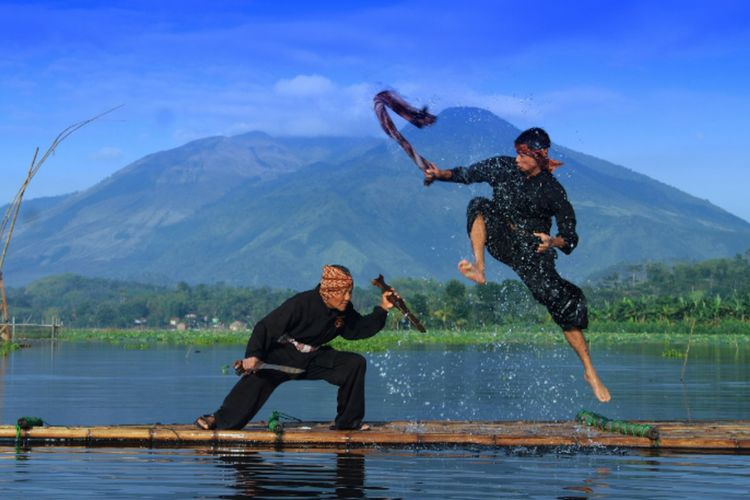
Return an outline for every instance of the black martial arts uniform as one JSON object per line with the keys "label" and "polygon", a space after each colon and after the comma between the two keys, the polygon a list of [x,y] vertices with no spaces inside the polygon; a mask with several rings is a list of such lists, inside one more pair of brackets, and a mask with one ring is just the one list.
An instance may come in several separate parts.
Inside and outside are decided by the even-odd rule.
{"label": "black martial arts uniform", "polygon": [[[374,307],[373,312],[364,316],[359,314],[349,302],[344,312],[328,308],[321,297],[318,286],[313,290],[300,293],[292,297],[257,323],[247,345],[245,357],[257,357],[264,362],[305,369],[304,373],[295,376],[274,370],[261,370],[242,376],[227,396],[221,407],[214,415],[217,429],[241,429],[252,419],[278,385],[291,379],[306,380],[325,380],[339,387],[337,401],[337,414],[334,426],[339,429],[355,429],[361,425],[365,410],[365,398],[364,391],[366,364],[365,358],[359,354],[339,351],[325,345],[338,336],[351,340],[371,338],[385,326],[387,311],[379,306]],[[315,350],[303,352],[308,346]]]}
{"label": "black martial arts uniform", "polygon": [[535,176],[529,178],[519,170],[514,157],[498,156],[481,161],[470,166],[451,169],[452,177],[446,181],[466,184],[486,182],[493,188],[493,200],[480,197],[471,200],[467,210],[467,229],[469,233],[476,217],[482,213],[487,229],[487,251],[496,259],[511,267],[528,287],[535,299],[545,306],[556,323],[566,331],[574,328],[585,329],[588,325],[586,300],[582,290],[561,277],[555,267],[556,251],[550,249],[540,254],[535,251],[542,241],[533,232],[550,234],[553,216],[557,221],[558,235],[564,239],[566,245],[560,249],[566,254],[570,254],[578,243],[575,214],[564,189],[554,176],[545,170]]}

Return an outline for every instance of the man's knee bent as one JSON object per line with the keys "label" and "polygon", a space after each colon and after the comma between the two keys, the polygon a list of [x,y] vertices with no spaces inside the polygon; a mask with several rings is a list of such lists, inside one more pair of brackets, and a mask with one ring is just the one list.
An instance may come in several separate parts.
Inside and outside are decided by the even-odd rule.
{"label": "man's knee bent", "polygon": [[485,223],[485,224],[493,208],[492,203],[489,199],[481,197],[475,197],[469,203],[467,209],[467,234],[471,234],[474,223],[478,217],[482,217]]}
{"label": "man's knee bent", "polygon": [[367,362],[365,357],[361,355],[356,353],[347,352],[340,354],[345,354],[345,358],[340,367],[348,373],[353,373],[360,372],[364,373],[366,370]]}

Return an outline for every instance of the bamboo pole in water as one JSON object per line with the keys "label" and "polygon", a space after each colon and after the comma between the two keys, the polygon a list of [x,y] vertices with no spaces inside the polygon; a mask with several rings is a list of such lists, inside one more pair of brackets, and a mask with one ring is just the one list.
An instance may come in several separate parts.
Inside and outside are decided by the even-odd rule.
{"label": "bamboo pole in water", "polygon": [[[37,427],[22,432],[22,439],[30,443],[79,444],[138,444],[178,446],[183,445],[209,444],[214,445],[225,443],[294,448],[316,446],[339,448],[385,445],[390,446],[479,446],[487,447],[529,446],[588,446],[640,448],[750,450],[750,421],[660,422],[641,422],[658,427],[661,437],[657,440],[607,432],[575,422],[488,421],[484,422],[460,421],[427,421],[417,422],[395,421],[372,424],[370,431],[334,431],[328,429],[327,424],[317,423],[290,424],[279,434],[267,430],[262,424],[253,424],[245,429],[237,431],[204,431],[189,425],[162,425],[87,427],[65,427],[59,426]],[[0,426],[0,441],[16,440],[16,426]]]}
{"label": "bamboo pole in water", "polygon": [[0,340],[4,341],[8,341],[12,340],[11,330],[9,322],[9,317],[7,299],[4,285],[2,269],[0,267]]}
{"label": "bamboo pole in water", "polygon": [[680,382],[684,383],[684,379],[685,371],[687,365],[691,341],[692,337],[695,327],[696,323],[696,319],[694,317],[691,321],[690,331],[689,332],[688,341],[684,357],[684,360],[681,372],[680,378]]}

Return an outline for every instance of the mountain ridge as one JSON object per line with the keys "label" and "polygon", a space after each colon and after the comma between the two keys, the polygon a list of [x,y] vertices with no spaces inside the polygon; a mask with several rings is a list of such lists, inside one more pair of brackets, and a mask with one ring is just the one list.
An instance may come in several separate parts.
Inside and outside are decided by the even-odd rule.
{"label": "mountain ridge", "polygon": [[[277,138],[258,131],[237,136],[202,138],[171,150],[154,153],[128,165],[91,188],[49,203],[30,220],[23,217],[7,261],[6,274],[22,284],[45,275],[73,272],[81,275],[165,283],[180,281],[303,288],[316,283],[322,263],[339,262],[349,266],[360,280],[379,274],[443,279],[458,278],[455,263],[471,254],[465,231],[465,207],[471,197],[491,193],[487,186],[437,183],[424,188],[421,173],[394,142],[373,138]],[[624,167],[554,144],[550,154],[566,163],[557,173],[576,209],[581,245],[572,255],[559,258],[558,268],[576,281],[623,262],[698,260],[744,252],[750,241],[750,224],[713,205]],[[424,156],[445,169],[500,154],[513,155],[513,141],[520,131],[504,120],[481,108],[450,108],[441,112],[435,125],[426,129],[405,128],[403,132]],[[488,272],[492,280],[512,276],[504,266],[490,262]],[[34,209],[34,200],[22,207]]]}

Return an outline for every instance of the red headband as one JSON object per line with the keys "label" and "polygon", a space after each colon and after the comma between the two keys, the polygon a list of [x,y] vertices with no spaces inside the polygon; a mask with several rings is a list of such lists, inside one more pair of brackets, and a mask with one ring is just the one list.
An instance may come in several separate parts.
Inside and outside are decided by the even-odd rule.
{"label": "red headband", "polygon": [[329,265],[324,265],[320,285],[320,293],[323,298],[327,299],[332,296],[341,293],[353,287],[353,278],[344,271],[337,267]]}
{"label": "red headband", "polygon": [[556,169],[563,165],[563,162],[549,158],[547,149],[531,149],[525,142],[520,144],[515,144],[515,148],[518,154],[520,154],[534,158],[538,163],[539,161],[541,167],[551,173]]}

